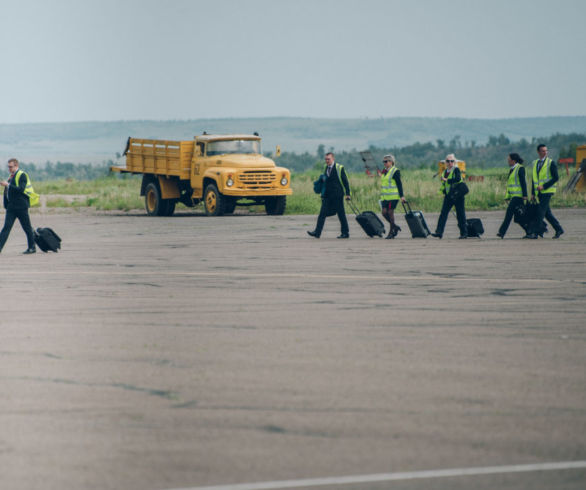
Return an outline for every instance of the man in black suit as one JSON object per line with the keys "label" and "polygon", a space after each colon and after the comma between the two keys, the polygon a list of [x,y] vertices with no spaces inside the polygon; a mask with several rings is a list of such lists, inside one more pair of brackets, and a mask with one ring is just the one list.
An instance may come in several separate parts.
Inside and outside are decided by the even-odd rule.
{"label": "man in black suit", "polygon": [[28,247],[24,254],[31,254],[36,252],[33,229],[31,225],[29,214],[30,201],[28,196],[25,192],[30,184],[28,176],[25,172],[19,169],[19,161],[11,158],[8,162],[8,168],[10,172],[10,177],[4,181],[0,181],[0,185],[4,187],[3,203],[6,210],[4,226],[0,233],[0,251],[1,251],[9,235],[15,220],[18,219],[27,237]]}
{"label": "man in black suit", "polygon": [[315,230],[306,232],[312,237],[319,238],[321,234],[327,216],[337,214],[341,225],[341,234],[337,237],[342,239],[349,238],[349,228],[344,206],[344,195],[346,200],[350,200],[350,187],[346,171],[342,165],[335,163],[335,158],[333,153],[330,152],[325,155],[326,168],[325,166],[325,190],[322,194],[322,203]]}

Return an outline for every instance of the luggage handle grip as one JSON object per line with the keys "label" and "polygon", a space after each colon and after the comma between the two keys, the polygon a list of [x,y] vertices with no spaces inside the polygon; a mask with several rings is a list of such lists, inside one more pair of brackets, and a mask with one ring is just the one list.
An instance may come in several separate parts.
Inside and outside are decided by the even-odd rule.
{"label": "luggage handle grip", "polygon": [[[406,199],[405,202],[401,201],[401,202],[406,215],[407,214],[412,213],[412,210],[410,205],[408,201]],[[407,208],[406,206],[407,204]]]}

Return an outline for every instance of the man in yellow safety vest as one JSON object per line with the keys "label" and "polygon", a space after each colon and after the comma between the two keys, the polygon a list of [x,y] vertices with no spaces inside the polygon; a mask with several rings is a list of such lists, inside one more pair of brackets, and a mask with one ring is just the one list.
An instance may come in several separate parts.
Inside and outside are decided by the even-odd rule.
{"label": "man in yellow safety vest", "polygon": [[28,248],[22,253],[27,254],[32,254],[36,252],[34,236],[34,232],[30,221],[29,210],[31,203],[31,199],[38,199],[38,195],[34,194],[28,175],[23,171],[19,169],[19,161],[13,158],[8,161],[8,168],[11,176],[6,180],[0,181],[0,185],[4,187],[3,203],[6,210],[4,226],[0,233],[0,251],[1,251],[9,235],[15,220],[18,219],[27,237]]}
{"label": "man in yellow safety vest", "polygon": [[539,144],[537,150],[539,158],[533,162],[532,183],[532,202],[537,198],[539,206],[537,214],[530,228],[528,234],[523,238],[537,239],[539,227],[544,218],[551,224],[555,231],[553,239],[557,239],[565,232],[553,214],[550,207],[550,201],[556,191],[557,184],[559,177],[556,163],[552,159],[548,157],[548,147],[544,144]]}

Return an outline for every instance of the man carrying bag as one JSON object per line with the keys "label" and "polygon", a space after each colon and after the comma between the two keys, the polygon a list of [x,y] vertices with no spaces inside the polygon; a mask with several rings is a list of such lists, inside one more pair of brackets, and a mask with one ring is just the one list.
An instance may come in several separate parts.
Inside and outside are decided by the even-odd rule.
{"label": "man carrying bag", "polygon": [[2,250],[10,233],[15,220],[18,219],[27,237],[28,248],[22,253],[27,254],[36,253],[36,249],[34,237],[34,232],[30,222],[29,209],[30,206],[38,203],[39,197],[34,191],[30,182],[30,179],[26,173],[19,169],[19,161],[13,158],[8,161],[8,167],[10,174],[9,178],[4,181],[0,181],[0,185],[4,187],[3,203],[6,210],[4,226],[0,233],[0,251]]}
{"label": "man carrying bag", "polygon": [[319,238],[325,223],[326,217],[337,213],[341,226],[341,233],[338,238],[345,239],[349,238],[349,228],[344,207],[344,198],[350,200],[350,187],[345,169],[342,165],[335,163],[335,158],[332,152],[325,154],[325,159],[326,165],[324,175],[320,177],[322,188],[318,182],[314,183],[314,191],[321,194],[322,198],[322,203],[315,229],[307,232],[311,237]]}

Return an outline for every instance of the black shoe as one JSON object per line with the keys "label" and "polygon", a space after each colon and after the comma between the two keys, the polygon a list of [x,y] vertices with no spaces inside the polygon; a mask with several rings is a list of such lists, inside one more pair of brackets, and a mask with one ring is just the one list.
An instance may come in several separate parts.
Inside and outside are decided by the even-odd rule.
{"label": "black shoe", "polygon": [[536,239],[538,238],[536,234],[528,234],[524,236],[523,239]]}
{"label": "black shoe", "polygon": [[349,234],[347,233],[344,233],[340,234],[337,238],[341,239],[345,239],[349,238]]}
{"label": "black shoe", "polygon": [[504,234],[501,234],[500,232],[496,234],[496,236],[502,239],[504,239]]}
{"label": "black shoe", "polygon": [[556,231],[555,235],[551,238],[553,239],[557,239],[561,237],[560,236],[565,232],[563,231],[565,230],[561,229],[557,231]]}
{"label": "black shoe", "polygon": [[34,248],[30,248],[26,250],[22,253],[25,254],[32,254],[36,253],[36,249]]}
{"label": "black shoe", "polygon": [[442,238],[442,234],[436,233],[431,233],[431,236],[440,239]]}
{"label": "black shoe", "polygon": [[466,239],[469,237],[466,235],[461,235],[460,234],[459,239]]}
{"label": "black shoe", "polygon": [[394,231],[389,231],[388,235],[384,238],[387,239],[394,239],[396,235],[392,232]]}
{"label": "black shoe", "polygon": [[315,231],[307,231],[307,234],[312,237],[320,239],[318,238],[320,238],[320,234],[319,236]]}

